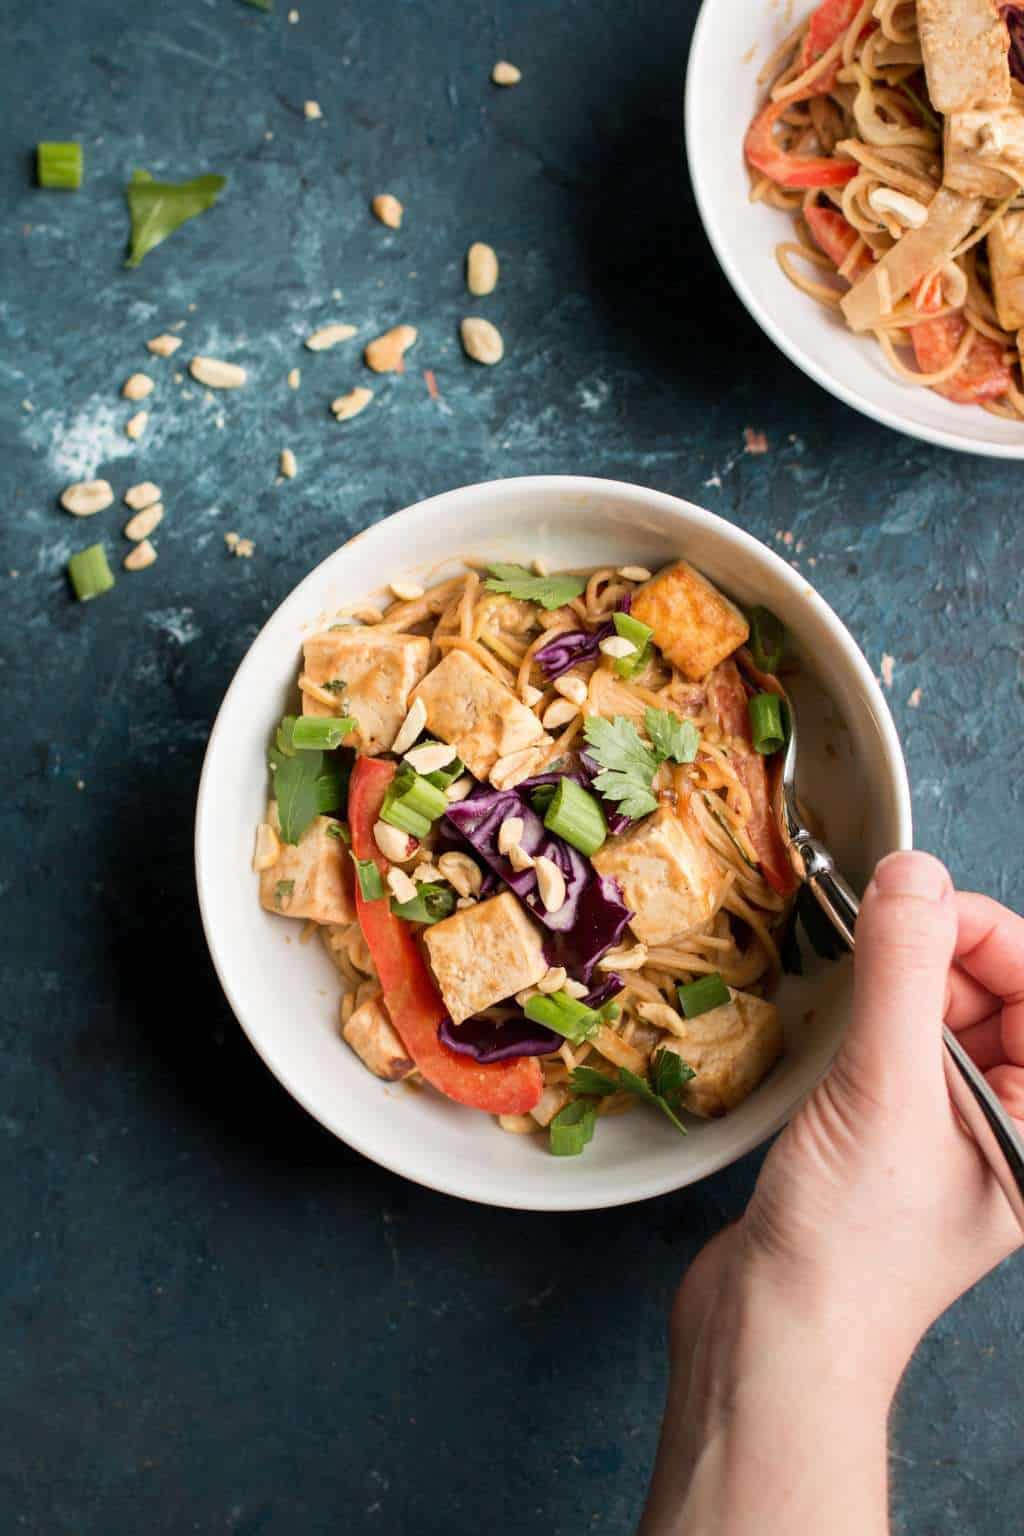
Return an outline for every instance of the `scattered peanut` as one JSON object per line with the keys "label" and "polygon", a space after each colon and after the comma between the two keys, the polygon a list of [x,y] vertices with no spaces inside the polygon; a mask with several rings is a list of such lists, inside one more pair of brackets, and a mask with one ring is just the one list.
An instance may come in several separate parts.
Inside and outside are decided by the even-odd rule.
{"label": "scattered peanut", "polygon": [[513,995],[518,1007],[524,1008],[529,1000],[539,995],[539,989],[535,986],[531,986],[521,990]]}
{"label": "scattered peanut", "polygon": [[647,961],[647,947],[642,943],[638,943],[629,948],[608,951],[597,964],[597,968],[605,972],[639,970]]}
{"label": "scattered peanut", "polygon": [[448,786],[444,792],[449,803],[455,803],[465,799],[473,789],[473,779],[468,775],[463,775]]}
{"label": "scattered peanut", "polygon": [[64,490],[60,497],[61,506],[73,515],[80,517],[90,516],[103,510],[112,504],[114,498],[111,486],[106,480],[96,480],[73,483]]}
{"label": "scattered peanut", "polygon": [[294,478],[297,472],[297,461],[294,453],[290,448],[286,448],[280,452],[279,465],[281,475],[288,479]]}
{"label": "scattered peanut", "polygon": [[254,854],[252,864],[253,872],[260,872],[272,866],[277,860],[280,854],[280,843],[275,829],[269,823],[260,823],[257,828]]}
{"label": "scattered peanut", "polygon": [[400,903],[416,900],[417,892],[416,887],[408,875],[402,870],[398,868],[392,868],[387,874],[387,884],[394,898]]}
{"label": "scattered peanut", "polygon": [[507,851],[507,856],[513,868],[517,873],[534,867],[534,858],[523,849],[519,843],[513,843]]}
{"label": "scattered peanut", "polygon": [[166,358],[174,354],[182,344],[182,339],[178,336],[164,333],[147,341],[146,346],[151,353]]}
{"label": "scattered peanut", "polygon": [[121,391],[122,397],[134,401],[138,401],[147,397],[155,387],[152,378],[141,372],[132,373],[125,381]]}
{"label": "scattered peanut", "polygon": [[537,983],[537,990],[543,994],[550,994],[562,990],[567,979],[567,972],[563,966],[551,967]]}
{"label": "scattered peanut", "polygon": [[494,84],[507,87],[516,85],[521,81],[522,75],[520,69],[509,61],[498,60],[492,68],[491,79]]}
{"label": "scattered peanut", "polygon": [[413,581],[396,580],[389,583],[390,589],[395,598],[401,601],[414,601],[424,595],[424,589],[422,585]]}
{"label": "scattered peanut", "polygon": [[567,674],[555,679],[553,686],[558,693],[578,706],[582,707],[588,696],[588,688],[586,683],[579,675]]}
{"label": "scattered peanut", "polygon": [[411,877],[414,883],[442,883],[444,878],[439,871],[433,864],[426,862],[418,865],[412,870]]}
{"label": "scattered peanut", "polygon": [[579,714],[579,707],[569,699],[564,698],[553,701],[541,716],[542,723],[548,730],[567,724]]}
{"label": "scattered peanut", "polygon": [[572,978],[567,978],[562,989],[571,997],[577,999],[587,996],[588,989],[586,985]]}
{"label": "scattered peanut", "polygon": [[538,892],[545,910],[550,914],[559,911],[566,901],[566,885],[564,876],[556,864],[548,856],[540,855],[534,860],[534,866],[537,877]]}
{"label": "scattered peanut", "polygon": [[466,910],[477,905],[477,898],[473,897],[459,897],[455,904],[457,910]]}
{"label": "scattered peanut", "polygon": [[149,421],[149,413],[143,410],[139,410],[126,423],[124,429],[126,436],[133,440],[139,440],[144,433]]}
{"label": "scattered peanut", "polygon": [[125,536],[136,543],[147,538],[153,532],[163,519],[164,515],[164,508],[161,503],[156,503],[136,513],[126,524],[123,531]]}
{"label": "scattered peanut", "polygon": [[365,387],[355,387],[345,395],[338,397],[331,402],[331,409],[337,421],[348,420],[362,412],[366,408],[373,398],[373,391]]}
{"label": "scattered peanut", "polygon": [[299,389],[301,381],[301,374],[299,368],[295,367],[289,371],[287,378],[287,382],[290,388],[294,390]]}
{"label": "scattered peanut", "polygon": [[599,649],[603,654],[616,659],[623,659],[634,654],[636,650],[634,643],[622,636],[615,635],[602,640],[599,645]]}
{"label": "scattered peanut", "polygon": [[480,242],[474,242],[468,249],[466,267],[467,285],[469,292],[475,296],[484,296],[490,294],[496,286],[499,275],[499,263],[495,252],[490,245]]}
{"label": "scattered peanut", "polygon": [[652,573],[647,568],[637,565],[628,565],[618,569],[618,575],[624,579],[639,582],[644,582],[650,579]]}
{"label": "scattered peanut", "polygon": [[382,820],[378,820],[373,827],[374,840],[381,853],[391,862],[401,864],[419,854],[419,842],[410,835]]}
{"label": "scattered peanut", "polygon": [[421,698],[417,698],[413,702],[391,745],[391,751],[395,754],[401,756],[413,745],[425,726],[427,715],[426,706]]}
{"label": "scattered peanut", "polygon": [[511,848],[520,844],[525,830],[525,823],[522,818],[513,816],[505,819],[499,829],[497,843],[498,851],[503,854],[508,854]]}
{"label": "scattered peanut", "polygon": [[649,1002],[642,1002],[637,1005],[637,1013],[645,1021],[680,1037],[685,1037],[687,1032],[685,1021],[677,1011],[665,1003]]}
{"label": "scattered peanut", "polygon": [[157,553],[154,547],[148,539],[143,539],[124,557],[123,564],[125,569],[131,572],[141,571],[154,563],[157,558]]}
{"label": "scattered peanut", "polygon": [[497,759],[490,772],[490,782],[493,787],[500,789],[512,788],[530,775],[537,760],[537,752],[535,748],[525,748],[513,751]]}
{"label": "scattered peanut", "polygon": [[372,211],[379,221],[391,229],[398,229],[401,225],[404,211],[403,206],[397,198],[391,194],[379,194],[372,199],[371,205]]}
{"label": "scattered peanut", "polygon": [[221,360],[200,355],[192,358],[189,364],[189,372],[196,381],[210,388],[231,389],[244,386],[247,380],[247,373],[244,367]]}
{"label": "scattered peanut", "polygon": [[892,214],[898,222],[909,228],[917,229],[923,226],[928,216],[928,208],[916,199],[885,186],[877,186],[869,192],[867,201],[874,212]]}
{"label": "scattered peanut", "polygon": [[426,776],[446,767],[457,757],[456,748],[443,743],[425,745],[406,752],[404,759],[417,773]]}
{"label": "scattered peanut", "polygon": [[161,500],[161,489],[152,482],[140,482],[130,487],[125,493],[123,499],[125,504],[134,511],[138,511]]}
{"label": "scattered peanut", "polygon": [[328,349],[343,341],[350,339],[357,334],[357,327],[347,323],[338,322],[319,328],[306,338],[305,343],[306,348],[312,351],[319,351]]}
{"label": "scattered peanut", "polygon": [[528,683],[524,689],[522,694],[523,702],[530,708],[534,707],[543,697],[543,690],[536,687]]}
{"label": "scattered peanut", "polygon": [[304,114],[307,120],[317,120],[321,119],[323,115],[321,107],[317,101],[312,99],[304,101],[303,108]]}
{"label": "scattered peanut", "polygon": [[493,366],[501,360],[504,354],[504,344],[500,333],[492,323],[484,318],[471,316],[463,319],[460,328],[461,342],[466,355],[473,360],[486,366]]}
{"label": "scattered peanut", "polygon": [[473,896],[479,893],[482,883],[482,875],[477,863],[467,855],[459,852],[448,852],[441,856],[437,862],[437,866],[443,876],[453,887],[460,896]]}
{"label": "scattered peanut", "polygon": [[497,1116],[498,1125],[503,1131],[513,1134],[536,1134],[544,1128],[529,1114],[502,1114]]}
{"label": "scattered peanut", "polygon": [[418,334],[416,328],[406,323],[394,327],[368,344],[364,351],[364,359],[368,367],[379,373],[392,371],[401,372],[404,368],[404,353],[415,344]]}

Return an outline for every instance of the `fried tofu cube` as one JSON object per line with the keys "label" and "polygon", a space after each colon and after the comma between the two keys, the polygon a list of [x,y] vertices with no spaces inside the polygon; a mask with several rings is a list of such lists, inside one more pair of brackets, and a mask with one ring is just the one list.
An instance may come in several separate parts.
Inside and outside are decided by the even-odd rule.
{"label": "fried tofu cube", "polygon": [[1016,331],[1024,325],[1024,212],[1005,213],[988,234],[987,243],[993,293],[1000,325],[1007,330]]}
{"label": "fried tofu cube", "polygon": [[685,1034],[664,1039],[662,1048],[674,1052],[694,1069],[696,1076],[683,1088],[683,1107],[703,1117],[720,1116],[733,1109],[749,1095],[779,1058],[783,1048],[783,1034],[777,1007],[762,998],[730,989],[731,1001],[685,1021]]}
{"label": "fried tofu cube", "polygon": [[548,969],[541,932],[511,891],[505,892],[460,911],[424,930],[422,936],[437,983],[453,1023],[460,1022],[538,982]]}
{"label": "fried tofu cube", "polygon": [[[290,917],[306,919],[321,924],[344,924],[352,922],[356,917],[352,867],[345,843],[330,833],[333,821],[325,816],[317,816],[296,845],[280,842],[280,852],[275,862],[260,872],[260,902],[267,911]],[[277,802],[272,800],[268,808],[267,821],[279,835],[280,825]]]}
{"label": "fried tofu cube", "polygon": [[1019,185],[1018,177],[1024,172],[1024,113],[1015,102],[1008,105],[960,111],[947,115],[944,126],[943,177],[945,185],[963,193],[993,199],[1003,199],[1014,193]]}
{"label": "fried tofu cube", "polygon": [[633,915],[629,924],[637,940],[655,946],[700,928],[714,913],[722,878],[712,862],[705,843],[686,806],[664,806],[617,837],[609,838],[591,860],[601,875],[615,878]]}
{"label": "fried tofu cube", "polygon": [[388,1081],[398,1081],[409,1075],[415,1066],[392,1024],[381,995],[377,994],[355,1009],[342,1029],[342,1036],[373,1074]]}
{"label": "fried tofu cube", "polygon": [[995,0],[918,0],[916,9],[917,25],[930,102],[937,111],[946,113],[984,103],[998,103],[1010,100],[1009,41],[1007,29]]}
{"label": "fried tofu cube", "polygon": [[430,735],[456,748],[459,756],[474,776],[485,781],[499,758],[531,746],[543,746],[551,741],[534,712],[523,705],[501,681],[490,674],[474,657],[453,649],[419,684],[412,697],[422,699],[427,711],[426,727]]}
{"label": "fried tofu cube", "polygon": [[668,659],[690,680],[699,681],[749,637],[749,627],[742,613],[702,575],[686,562],[681,561],[664,569],[634,592],[631,615],[652,629],[654,642]]}
{"label": "fried tofu cube", "polygon": [[[426,672],[430,649],[429,637],[375,632],[374,628],[352,627],[315,634],[304,642],[304,674],[317,685],[344,683],[337,693],[340,708],[357,721],[357,730],[346,736],[344,744],[371,755],[388,750],[408,712],[410,692]],[[328,705],[303,692],[303,712],[308,714],[329,715],[334,711]]]}

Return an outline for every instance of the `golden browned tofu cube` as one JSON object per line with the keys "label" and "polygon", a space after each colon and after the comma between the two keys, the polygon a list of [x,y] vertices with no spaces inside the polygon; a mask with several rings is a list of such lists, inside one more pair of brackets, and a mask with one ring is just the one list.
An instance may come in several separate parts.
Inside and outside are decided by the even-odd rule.
{"label": "golden browned tofu cube", "polygon": [[[268,911],[289,917],[306,919],[322,924],[346,924],[356,919],[352,866],[344,841],[329,834],[329,828],[334,824],[329,817],[317,816],[296,845],[280,842],[280,851],[275,863],[260,872],[260,902]],[[281,833],[277,802],[271,801],[266,818],[277,834]]]}
{"label": "golden browned tofu cube", "polygon": [[732,1001],[685,1021],[685,1034],[664,1039],[663,1048],[675,1052],[694,1069],[696,1076],[684,1087],[683,1107],[704,1117],[720,1116],[734,1108],[750,1094],[782,1054],[783,1034],[776,1006],[759,997],[730,989]]}
{"label": "golden browned tofu cube", "polygon": [[1024,172],[1024,113],[1015,102],[1007,105],[960,111],[947,115],[944,126],[943,179],[945,185],[961,193],[995,199],[1007,198],[1018,188],[1020,175]]}
{"label": "golden browned tofu cube", "polygon": [[353,1011],[342,1029],[342,1036],[371,1072],[380,1078],[390,1081],[397,1081],[409,1075],[414,1066],[392,1024],[381,995],[370,998]]}
{"label": "golden browned tofu cube", "polygon": [[550,741],[534,712],[521,703],[504,684],[467,653],[453,649],[420,683],[412,697],[422,699],[427,711],[426,727],[430,735],[456,748],[460,758],[477,778],[485,781],[499,758],[532,746],[541,746]]}
{"label": "golden browned tofu cube", "polygon": [[[304,643],[304,667],[306,676],[317,685],[344,684],[336,690],[340,710],[356,720],[358,729],[347,736],[343,744],[372,755],[389,749],[408,711],[410,693],[427,669],[431,641],[425,636],[379,633],[369,627],[353,627],[318,633]],[[334,713],[329,706],[303,692],[303,712],[308,714],[327,715]]]}
{"label": "golden browned tofu cube", "polygon": [[638,589],[633,596],[631,615],[653,629],[653,640],[667,658],[689,679],[697,682],[748,639],[749,627],[743,614],[702,575],[686,562],[681,561],[664,569]]}
{"label": "golden browned tofu cube", "polygon": [[633,914],[629,924],[637,940],[650,945],[663,945],[702,926],[713,915],[722,880],[708,853],[706,843],[685,807],[663,807],[617,837],[609,838],[591,860],[597,871],[618,881],[625,902]]}
{"label": "golden browned tofu cube", "polygon": [[917,26],[931,106],[940,112],[946,113],[983,103],[1004,102],[1010,100],[1009,41],[1007,29],[995,0],[918,0],[916,11]]}
{"label": "golden browned tofu cube", "polygon": [[538,982],[548,969],[541,932],[511,891],[505,892],[462,910],[422,931],[432,969],[452,1021],[458,1023]]}
{"label": "golden browned tofu cube", "polygon": [[994,225],[987,238],[987,244],[993,293],[1000,325],[1013,332],[1024,326],[1024,212],[1008,212]]}

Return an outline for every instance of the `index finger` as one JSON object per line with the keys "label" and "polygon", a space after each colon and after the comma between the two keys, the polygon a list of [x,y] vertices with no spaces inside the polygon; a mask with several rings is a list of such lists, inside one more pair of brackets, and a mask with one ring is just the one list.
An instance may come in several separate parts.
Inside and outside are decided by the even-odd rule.
{"label": "index finger", "polygon": [[974,893],[958,893],[956,897],[958,928],[953,963],[978,982],[992,997],[1003,1001],[1002,1032],[1004,1049],[1009,1062],[1024,1066],[1024,919],[988,897]]}

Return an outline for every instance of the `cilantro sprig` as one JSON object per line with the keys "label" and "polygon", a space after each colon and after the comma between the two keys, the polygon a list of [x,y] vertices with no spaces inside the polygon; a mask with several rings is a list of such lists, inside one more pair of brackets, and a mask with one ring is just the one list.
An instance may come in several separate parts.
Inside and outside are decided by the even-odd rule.
{"label": "cilantro sprig", "polygon": [[586,585],[585,578],[568,574],[539,576],[516,564],[495,563],[487,566],[489,575],[484,584],[489,591],[508,595],[518,600],[533,602],[549,611],[562,606],[582,594]]}
{"label": "cilantro sprig", "polygon": [[296,845],[317,815],[336,813],[344,808],[347,798],[347,779],[351,761],[340,752],[313,750],[296,750],[291,739],[296,716],[285,716],[278,727],[268,754],[273,793],[278,805],[281,840]]}
{"label": "cilantro sprig", "polygon": [[682,764],[694,761],[700,742],[699,733],[691,721],[681,719],[671,712],[648,707],[645,712],[644,725],[652,744],[645,744],[633,722],[619,715],[610,720],[596,715],[587,716],[583,735],[603,771],[594,779],[594,787],[606,798],[618,804],[620,810],[633,821],[656,810],[658,802],[651,788],[654,776],[662,762],[669,759]]}
{"label": "cilantro sprig", "polygon": [[685,1125],[679,1120],[677,1112],[681,1107],[682,1090],[696,1076],[696,1072],[678,1054],[663,1047],[653,1055],[650,1065],[650,1081],[624,1068],[619,1068],[617,1080],[587,1066],[575,1068],[571,1075],[572,1086],[577,1093],[585,1096],[602,1097],[624,1090],[652,1105],[665,1114],[682,1134],[688,1134]]}

